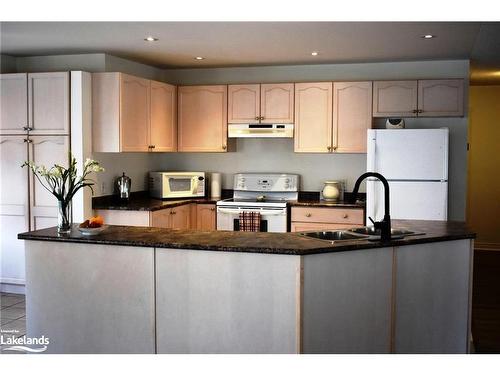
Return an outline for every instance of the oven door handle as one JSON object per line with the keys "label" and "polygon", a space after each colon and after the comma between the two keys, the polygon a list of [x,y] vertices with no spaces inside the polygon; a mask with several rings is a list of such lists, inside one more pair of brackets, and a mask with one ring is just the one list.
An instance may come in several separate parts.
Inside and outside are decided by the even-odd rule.
{"label": "oven door handle", "polygon": [[284,215],[286,214],[286,210],[273,211],[267,210],[234,210],[221,208],[217,208],[217,212],[231,214],[238,214],[241,212],[258,212],[262,215],[271,216],[271,215],[275,216]]}

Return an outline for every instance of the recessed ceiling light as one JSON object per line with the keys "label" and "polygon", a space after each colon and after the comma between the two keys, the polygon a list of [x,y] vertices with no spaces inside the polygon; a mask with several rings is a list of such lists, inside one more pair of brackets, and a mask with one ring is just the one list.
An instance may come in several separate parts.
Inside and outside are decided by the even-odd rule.
{"label": "recessed ceiling light", "polygon": [[152,36],[147,36],[147,37],[143,39],[146,41],[151,42],[158,41],[159,39]]}
{"label": "recessed ceiling light", "polygon": [[196,59],[194,60],[204,60],[204,57],[198,56],[194,58]]}
{"label": "recessed ceiling light", "polygon": [[320,53],[316,51],[312,51],[314,52],[311,52],[312,57],[313,56],[316,56]]}
{"label": "recessed ceiling light", "polygon": [[430,39],[435,38],[435,35],[429,34],[425,34],[427,35],[420,36],[424,39]]}

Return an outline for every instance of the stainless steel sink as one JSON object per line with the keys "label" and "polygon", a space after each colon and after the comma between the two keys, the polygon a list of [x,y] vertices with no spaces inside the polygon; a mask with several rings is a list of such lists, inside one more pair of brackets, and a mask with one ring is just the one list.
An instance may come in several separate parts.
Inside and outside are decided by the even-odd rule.
{"label": "stainless steel sink", "polygon": [[[365,226],[367,227],[352,228],[347,231],[350,233],[358,234],[368,236],[367,239],[374,241],[380,240],[380,236],[381,234],[380,229],[376,229],[372,226]],[[401,239],[407,236],[425,234],[423,233],[417,233],[417,232],[402,228],[391,228],[391,239]]]}
{"label": "stainless steel sink", "polygon": [[346,231],[347,230],[337,230],[335,231],[322,231],[306,232],[298,233],[301,235],[322,240],[331,241],[347,241],[360,240],[367,239],[369,236]]}

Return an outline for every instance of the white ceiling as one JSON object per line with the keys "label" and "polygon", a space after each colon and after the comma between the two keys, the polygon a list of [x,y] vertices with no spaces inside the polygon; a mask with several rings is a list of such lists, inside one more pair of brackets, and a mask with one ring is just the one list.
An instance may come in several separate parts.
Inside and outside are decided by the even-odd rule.
{"label": "white ceiling", "polygon": [[[363,62],[416,60],[457,59],[485,56],[490,59],[500,59],[500,23],[418,22],[395,23],[391,22],[44,22],[1,22],[0,27],[0,53],[17,56],[87,53],[107,53],[163,68],[172,67],[208,67]],[[149,35],[159,38],[157,42],[149,43],[142,40]],[[420,38],[425,34],[435,34],[436,38],[427,40]],[[204,56],[205,60],[195,61],[194,56]],[[318,56],[311,56],[311,51],[320,51]]]}

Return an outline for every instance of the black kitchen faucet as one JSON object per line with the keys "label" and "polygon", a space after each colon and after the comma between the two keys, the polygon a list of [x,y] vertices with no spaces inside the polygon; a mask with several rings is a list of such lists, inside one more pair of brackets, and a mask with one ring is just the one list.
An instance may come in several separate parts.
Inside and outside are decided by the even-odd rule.
{"label": "black kitchen faucet", "polygon": [[366,172],[359,177],[356,182],[352,194],[352,199],[353,203],[355,202],[361,182],[368,177],[374,177],[381,181],[384,186],[384,194],[385,212],[383,220],[378,222],[369,217],[370,220],[373,224],[375,229],[380,229],[381,233],[381,241],[391,241],[391,223],[389,209],[389,186],[388,182],[385,177],[378,173],[374,172]]}

